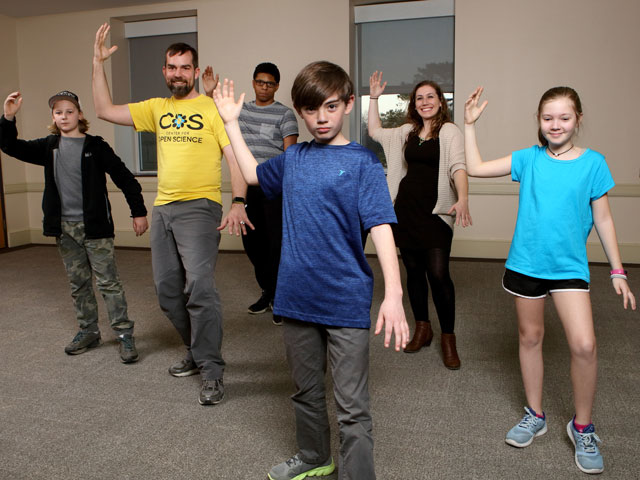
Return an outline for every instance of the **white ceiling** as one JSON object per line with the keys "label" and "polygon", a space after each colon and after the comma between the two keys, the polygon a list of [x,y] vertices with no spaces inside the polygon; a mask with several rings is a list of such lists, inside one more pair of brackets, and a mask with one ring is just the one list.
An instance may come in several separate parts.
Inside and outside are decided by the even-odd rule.
{"label": "white ceiling", "polygon": [[44,15],[65,13],[81,11],[105,9],[109,8],[161,3],[174,3],[178,0],[53,0],[0,0],[0,15],[17,18]]}

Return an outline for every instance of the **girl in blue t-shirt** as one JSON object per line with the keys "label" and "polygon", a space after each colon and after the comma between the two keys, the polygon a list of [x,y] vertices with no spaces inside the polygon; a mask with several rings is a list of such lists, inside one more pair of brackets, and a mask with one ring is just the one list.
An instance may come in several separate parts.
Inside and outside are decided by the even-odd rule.
{"label": "girl in blue t-shirt", "polygon": [[468,175],[479,177],[496,177],[511,174],[513,180],[520,183],[518,218],[503,280],[503,287],[514,296],[519,326],[519,356],[527,403],[523,419],[507,433],[506,442],[516,447],[525,447],[548,430],[542,406],[544,313],[545,296],[551,294],[567,337],[571,353],[571,373],[576,414],[567,426],[567,432],[575,447],[575,463],[584,473],[599,473],[603,471],[603,462],[591,417],[596,387],[597,364],[596,345],[589,291],[589,274],[586,247],[587,238],[594,224],[612,269],[611,278],[615,291],[623,297],[624,308],[636,308],[635,298],[629,288],[621,260],[607,194],[614,184],[603,156],[592,150],[575,146],[574,139],[582,120],[582,107],[577,93],[569,87],[555,87],[544,93],[537,108],[538,136],[541,145],[518,151],[497,160],[483,162],[476,141],[475,124],[488,102],[479,103],[483,88],[478,86],[465,103],[465,148]]}

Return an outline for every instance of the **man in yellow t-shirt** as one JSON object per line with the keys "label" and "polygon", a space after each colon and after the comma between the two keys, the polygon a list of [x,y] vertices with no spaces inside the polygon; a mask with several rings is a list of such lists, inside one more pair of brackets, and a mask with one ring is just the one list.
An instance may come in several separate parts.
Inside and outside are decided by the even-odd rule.
{"label": "man in yellow t-shirt", "polygon": [[[245,183],[239,170],[221,120],[212,99],[199,94],[194,88],[199,72],[197,51],[187,44],[179,43],[168,47],[162,72],[172,94],[171,98],[155,98],[134,104],[114,105],[111,99],[103,63],[117,50],[117,46],[106,47],[104,43],[110,27],[105,23],[98,29],[94,46],[92,88],[96,113],[99,118],[118,124],[132,126],[138,131],[155,131],[158,157],[158,194],[154,204],[151,233],[153,275],[160,306],[180,334],[187,349],[187,357],[169,368],[169,374],[179,377],[202,373],[202,385],[198,400],[203,405],[218,404],[224,397],[223,375],[224,363],[221,355],[222,323],[220,300],[215,286],[214,273],[221,230],[229,227],[229,234],[245,234],[247,225],[252,228],[244,209]],[[229,165],[234,202],[227,216],[222,221],[221,180],[221,158],[223,154]]]}

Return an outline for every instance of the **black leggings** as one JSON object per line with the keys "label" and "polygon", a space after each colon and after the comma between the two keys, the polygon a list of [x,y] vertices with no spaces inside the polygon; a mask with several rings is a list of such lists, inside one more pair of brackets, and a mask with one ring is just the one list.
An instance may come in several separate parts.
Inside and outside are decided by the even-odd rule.
{"label": "black leggings", "polygon": [[415,321],[429,321],[428,312],[428,292],[430,283],[432,290],[432,296],[438,316],[442,333],[453,333],[455,318],[455,295],[454,286],[449,273],[449,267],[450,249],[432,248],[419,250],[400,248],[401,256],[407,272],[407,289]]}

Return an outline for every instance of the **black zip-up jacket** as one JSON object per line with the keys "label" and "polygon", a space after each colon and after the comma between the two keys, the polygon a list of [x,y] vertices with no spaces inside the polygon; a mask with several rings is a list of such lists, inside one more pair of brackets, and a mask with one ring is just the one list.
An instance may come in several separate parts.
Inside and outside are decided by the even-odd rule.
{"label": "black zip-up jacket", "polygon": [[[83,204],[83,217],[86,237],[91,239],[114,237],[114,229],[107,189],[105,174],[109,174],[112,180],[123,192],[131,211],[132,217],[142,217],[147,215],[139,183],[107,143],[99,136],[86,135],[82,151],[81,169]],[[53,135],[29,141],[19,139],[15,121],[9,121],[3,115],[0,119],[0,148],[4,153],[22,161],[44,167],[45,184],[42,205],[44,215],[43,224],[44,235],[59,237],[61,233],[61,202],[55,179],[54,153],[58,148],[61,135]]]}

